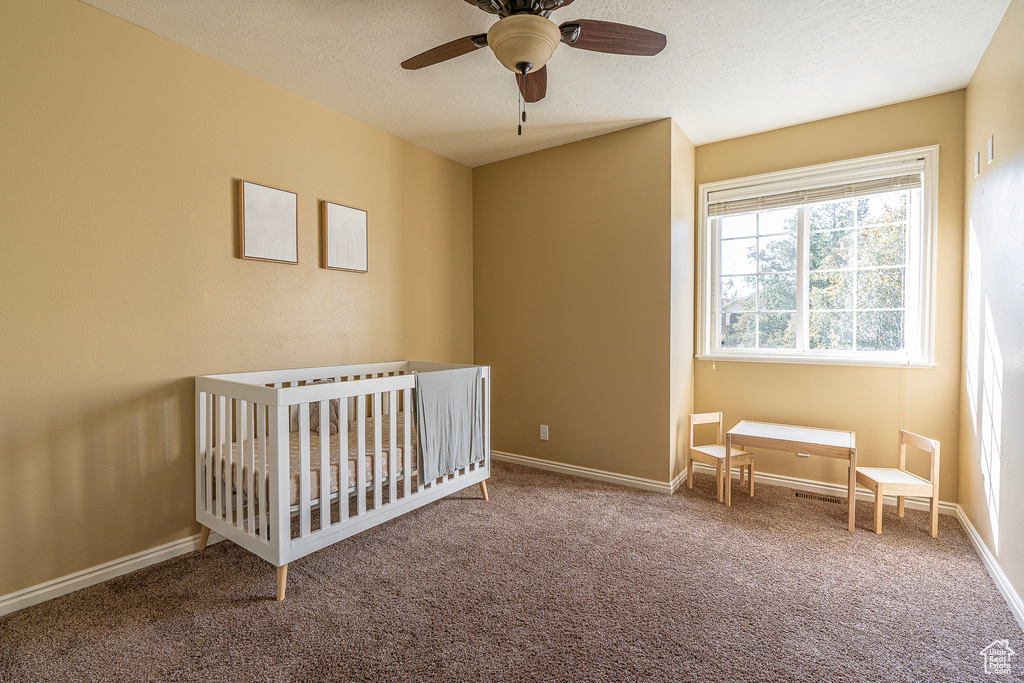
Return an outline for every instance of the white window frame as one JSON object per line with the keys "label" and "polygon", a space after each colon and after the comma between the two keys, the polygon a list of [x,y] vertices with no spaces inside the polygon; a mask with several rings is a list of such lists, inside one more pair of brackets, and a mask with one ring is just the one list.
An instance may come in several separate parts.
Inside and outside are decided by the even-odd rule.
{"label": "white window frame", "polygon": [[[938,145],[716,182],[701,184],[698,191],[697,329],[697,359],[704,360],[927,368],[934,368],[935,277],[938,207]],[[909,235],[905,330],[906,349],[898,352],[850,351],[807,352],[790,350],[720,348],[716,333],[718,324],[719,250],[720,238],[713,219],[708,216],[711,194],[716,202],[743,199],[896,175],[910,167],[922,165],[921,218],[917,234]],[[806,275],[807,246],[798,242],[798,279]],[[804,283],[798,284],[798,297],[806,296]],[[802,320],[804,335],[807,321]]]}

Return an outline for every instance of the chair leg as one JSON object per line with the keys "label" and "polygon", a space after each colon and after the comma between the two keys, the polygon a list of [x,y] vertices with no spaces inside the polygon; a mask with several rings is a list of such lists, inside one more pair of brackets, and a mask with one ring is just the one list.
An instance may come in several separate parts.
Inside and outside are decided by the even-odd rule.
{"label": "chair leg", "polygon": [[288,565],[286,564],[277,568],[277,584],[276,601],[283,601],[285,597]]}
{"label": "chair leg", "polygon": [[723,473],[724,465],[720,460],[716,465],[717,498],[719,503],[724,501],[724,485],[725,485]]}
{"label": "chair leg", "polygon": [[693,489],[693,462],[692,458],[688,458],[687,465],[687,472],[686,485],[687,489]]}
{"label": "chair leg", "polygon": [[[745,475],[746,471],[745,466],[742,466],[738,469],[740,470],[739,475],[739,484],[742,488],[745,484]],[[731,480],[731,475],[730,478]]]}
{"label": "chair leg", "polygon": [[753,497],[754,493],[753,466],[752,463],[747,466],[748,474],[747,478],[748,494],[749,497]]}
{"label": "chair leg", "polygon": [[932,497],[930,501],[930,536],[936,539],[938,531],[938,514],[939,510],[937,497]]}
{"label": "chair leg", "polygon": [[208,542],[210,531],[208,527],[203,526],[200,537],[198,550],[201,551],[205,550]]}
{"label": "chair leg", "polygon": [[905,496],[897,496],[897,512],[899,517],[905,517]]}
{"label": "chair leg", "polygon": [[488,493],[485,481],[480,481],[480,485],[484,501],[489,501]]}
{"label": "chair leg", "polygon": [[883,496],[883,490],[881,485],[879,484],[875,491],[874,529],[875,533],[880,535],[882,532],[882,518]]}

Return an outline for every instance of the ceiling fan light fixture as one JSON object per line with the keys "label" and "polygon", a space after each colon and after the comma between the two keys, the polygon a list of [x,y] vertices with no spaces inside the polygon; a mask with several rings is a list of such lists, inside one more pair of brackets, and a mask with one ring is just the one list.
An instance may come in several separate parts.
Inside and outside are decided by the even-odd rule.
{"label": "ceiling fan light fixture", "polygon": [[521,64],[532,64],[532,71],[539,71],[547,63],[561,39],[560,29],[549,19],[534,14],[518,14],[506,17],[491,26],[487,34],[487,41],[494,54],[504,67],[513,72],[521,73]]}

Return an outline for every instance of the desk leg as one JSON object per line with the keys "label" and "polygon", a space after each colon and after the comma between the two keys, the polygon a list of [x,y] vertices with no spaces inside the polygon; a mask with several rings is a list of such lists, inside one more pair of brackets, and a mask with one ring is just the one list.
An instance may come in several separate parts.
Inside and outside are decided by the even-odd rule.
{"label": "desk leg", "polygon": [[853,532],[855,528],[856,492],[856,462],[857,458],[856,449],[852,449],[850,455],[848,495],[849,517],[849,532]]}
{"label": "desk leg", "polygon": [[726,506],[731,506],[731,477],[732,467],[731,462],[732,458],[731,451],[731,436],[727,433],[725,446],[724,479],[724,501]]}

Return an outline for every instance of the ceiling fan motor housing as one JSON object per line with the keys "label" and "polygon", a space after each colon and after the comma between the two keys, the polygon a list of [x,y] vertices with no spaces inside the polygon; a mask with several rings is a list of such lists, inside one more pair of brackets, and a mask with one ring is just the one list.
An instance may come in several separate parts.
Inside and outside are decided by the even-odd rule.
{"label": "ceiling fan motor housing", "polygon": [[516,14],[501,19],[491,27],[487,34],[487,41],[495,55],[505,68],[516,73],[522,73],[520,64],[532,64],[532,71],[538,71],[547,63],[561,39],[561,31],[551,20],[532,14]]}

